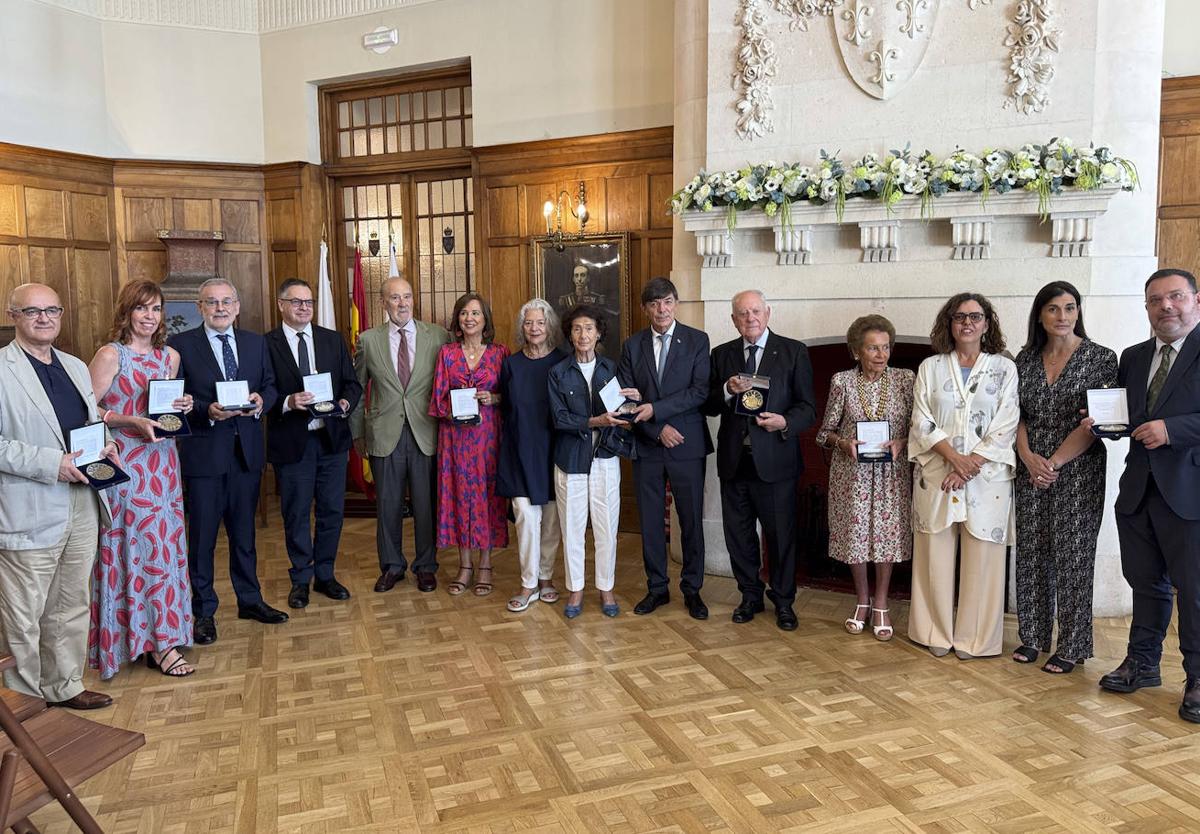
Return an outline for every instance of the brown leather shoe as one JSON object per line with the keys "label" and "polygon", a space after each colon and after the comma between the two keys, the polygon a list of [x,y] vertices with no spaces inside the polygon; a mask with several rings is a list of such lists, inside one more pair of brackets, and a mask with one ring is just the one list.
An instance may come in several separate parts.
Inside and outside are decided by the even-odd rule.
{"label": "brown leather shoe", "polygon": [[389,569],[383,572],[375,584],[374,589],[375,592],[386,592],[392,590],[396,583],[403,580],[405,576],[405,571],[403,570],[396,572]]}
{"label": "brown leather shoe", "polygon": [[436,573],[427,571],[417,571],[416,573],[418,590],[422,592],[432,592],[436,590],[437,586],[437,582]]}
{"label": "brown leather shoe", "polygon": [[67,700],[58,702],[47,702],[50,707],[61,707],[78,710],[89,710],[107,707],[113,703],[112,696],[93,691],[84,690]]}

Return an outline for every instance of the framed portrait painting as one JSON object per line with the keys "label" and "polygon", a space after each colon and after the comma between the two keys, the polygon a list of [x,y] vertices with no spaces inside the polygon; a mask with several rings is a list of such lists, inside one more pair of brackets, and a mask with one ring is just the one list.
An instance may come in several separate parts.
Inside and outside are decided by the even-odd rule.
{"label": "framed portrait painting", "polygon": [[615,361],[620,357],[621,342],[628,337],[630,324],[629,271],[629,235],[625,231],[564,239],[557,243],[553,237],[543,236],[531,238],[532,291],[534,296],[544,298],[561,317],[574,306],[584,303],[598,307],[605,316],[607,332],[600,344],[601,353]]}

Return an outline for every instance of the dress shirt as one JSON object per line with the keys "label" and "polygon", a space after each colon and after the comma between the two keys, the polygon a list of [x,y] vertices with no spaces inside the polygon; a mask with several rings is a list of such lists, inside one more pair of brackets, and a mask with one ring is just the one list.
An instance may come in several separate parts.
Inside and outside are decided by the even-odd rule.
{"label": "dress shirt", "polygon": [[240,360],[235,333],[232,326],[222,333],[211,328],[205,323],[204,329],[207,339],[223,378],[225,369],[223,349],[223,342],[219,337],[223,335],[230,335],[228,343],[240,368]]}
{"label": "dress shirt", "polygon": [[[294,360],[299,368],[299,341],[298,334],[303,333],[307,344],[310,367],[310,374],[318,373],[315,357],[315,349],[311,323],[297,331],[284,323],[281,328]],[[321,428],[323,424],[323,419],[313,419],[308,422],[308,430],[312,431]],[[281,408],[281,413],[287,413],[293,410],[290,406],[290,396],[284,396]]]}
{"label": "dress shirt", "polygon": [[1156,336],[1155,341],[1155,348],[1146,382],[1146,387],[1148,388],[1162,362],[1162,349],[1164,345],[1170,344],[1173,350],[1172,357],[1172,365],[1177,359],[1187,337],[1190,333],[1168,344]]}
{"label": "dress shirt", "polygon": [[51,349],[51,362],[45,363],[25,351],[25,354],[33,367],[50,402],[61,431],[64,446],[70,443],[69,433],[71,430],[83,427],[88,421],[88,414],[86,406],[81,395],[62,364],[56,352]]}
{"label": "dress shirt", "polygon": [[[672,321],[671,325],[664,333],[660,333],[651,326],[652,343],[655,369],[659,367],[663,343],[661,338],[663,335],[667,336],[667,340],[668,346],[673,340],[673,336],[677,323],[676,321]],[[668,347],[668,356],[669,358],[670,347]]]}
{"label": "dress shirt", "polygon": [[[755,372],[760,367],[762,358],[769,335],[769,329],[765,328],[759,339],[752,344],[757,345],[758,349],[755,354]],[[750,343],[743,338],[741,346],[743,357],[743,367],[748,357]],[[732,400],[733,394],[729,391],[727,381],[723,389],[726,401]]]}
{"label": "dress shirt", "polygon": [[400,329],[405,332],[409,357],[409,367],[411,372],[415,367],[416,347],[416,340],[417,330],[415,324],[415,319],[410,319],[402,328],[389,320],[389,338],[390,354],[393,367],[398,373],[398,368],[396,363],[400,342]]}

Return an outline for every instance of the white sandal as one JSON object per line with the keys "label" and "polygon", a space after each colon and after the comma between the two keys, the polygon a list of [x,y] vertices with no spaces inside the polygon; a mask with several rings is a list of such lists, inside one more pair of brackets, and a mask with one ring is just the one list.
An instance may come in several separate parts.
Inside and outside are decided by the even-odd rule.
{"label": "white sandal", "polygon": [[[872,630],[874,637],[878,640],[886,642],[892,639],[894,631],[892,625],[882,625],[876,626],[872,623]],[[888,614],[888,609],[877,609],[871,608],[872,614]]]}
{"label": "white sandal", "polygon": [[857,619],[858,611],[863,608],[871,608],[870,602],[865,604],[856,604],[854,616],[846,619],[844,623],[847,631],[851,634],[861,634],[866,625],[866,621]]}
{"label": "white sandal", "polygon": [[539,600],[541,596],[541,589],[533,589],[528,597],[523,598],[520,594],[516,595],[509,600],[507,604],[507,610],[514,613],[522,612],[528,609],[531,603]]}

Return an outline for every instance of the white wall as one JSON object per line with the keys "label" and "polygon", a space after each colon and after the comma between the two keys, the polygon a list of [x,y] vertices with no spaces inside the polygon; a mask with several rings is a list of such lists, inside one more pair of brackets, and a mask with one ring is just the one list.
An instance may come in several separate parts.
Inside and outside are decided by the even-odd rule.
{"label": "white wall", "polygon": [[1175,76],[1200,75],[1200,52],[1197,48],[1197,40],[1200,35],[1200,4],[1194,0],[1166,0],[1166,25],[1164,35],[1164,51],[1162,65],[1164,75]]}
{"label": "white wall", "polygon": [[[474,106],[474,145],[479,146],[671,125],[673,105],[672,0],[593,0],[584,4],[559,0],[444,0],[434,3],[263,35],[261,45],[266,161],[319,160],[314,82],[470,57]],[[399,28],[400,44],[381,56],[361,48],[361,36],[378,26]]]}

